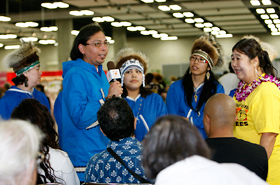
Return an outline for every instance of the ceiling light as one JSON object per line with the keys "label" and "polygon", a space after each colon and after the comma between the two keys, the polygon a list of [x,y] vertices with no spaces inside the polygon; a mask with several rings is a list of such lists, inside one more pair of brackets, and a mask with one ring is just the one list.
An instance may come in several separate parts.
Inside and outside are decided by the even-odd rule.
{"label": "ceiling light", "polygon": [[275,9],[273,8],[268,8],[266,9],[267,13],[275,13]]}
{"label": "ceiling light", "polygon": [[41,6],[45,8],[52,9],[54,9],[58,7],[52,3],[41,3]]}
{"label": "ceiling light", "polygon": [[205,25],[201,23],[197,23],[196,22],[195,27],[199,28],[203,28],[204,26]]}
{"label": "ceiling light", "polygon": [[53,31],[57,31],[58,29],[58,27],[56,26],[50,26],[49,28]]}
{"label": "ceiling light", "polygon": [[105,37],[107,40],[108,41],[112,40],[113,39],[109,36],[105,36]]}
{"label": "ceiling light", "polygon": [[5,46],[4,49],[8,50],[13,49],[19,49],[20,47],[20,45],[7,45],[9,46]]}
{"label": "ceiling light", "polygon": [[164,33],[158,34],[162,37],[168,37],[168,34]]}
{"label": "ceiling light", "polygon": [[141,0],[142,2],[147,3],[153,3],[155,1],[153,0]]}
{"label": "ceiling light", "polygon": [[272,21],[276,24],[280,23],[280,20],[279,19],[275,19]]}
{"label": "ceiling light", "polygon": [[270,28],[271,32],[277,32],[279,30],[276,28],[271,28],[271,30]]}
{"label": "ceiling light", "polygon": [[58,29],[58,27],[54,26],[50,26],[52,27],[41,27],[40,30],[43,31],[48,32],[57,31]]}
{"label": "ceiling light", "polygon": [[3,47],[5,45],[2,43],[0,43],[0,47]]}
{"label": "ceiling light", "polygon": [[149,30],[149,32],[148,30],[149,34],[153,34],[151,35],[156,34],[159,33],[155,30]]}
{"label": "ceiling light", "polygon": [[162,37],[158,34],[153,34],[152,37],[155,38],[159,38]]}
{"label": "ceiling light", "polygon": [[268,26],[267,24],[268,28],[275,28],[275,25],[273,24],[268,24]]}
{"label": "ceiling light", "polygon": [[161,5],[157,7],[159,8],[158,9],[162,10],[163,11],[169,11],[171,9],[167,6],[165,5]]}
{"label": "ceiling light", "polygon": [[135,27],[127,27],[127,30],[130,31],[137,31],[137,28]]}
{"label": "ceiling light", "polygon": [[219,33],[221,35],[225,35],[226,33],[226,31],[224,30],[220,30]]}
{"label": "ceiling light", "polygon": [[279,28],[280,28],[280,24],[276,24],[276,27]]}
{"label": "ceiling light", "polygon": [[122,27],[122,24],[119,22],[112,22],[111,25],[115,27]]}
{"label": "ceiling light", "polygon": [[15,24],[15,26],[20,27],[28,27],[25,23],[21,22],[19,22]]}
{"label": "ceiling light", "polygon": [[113,22],[114,20],[114,18],[109,16],[104,16],[103,19],[107,22]]}
{"label": "ceiling light", "polygon": [[193,19],[189,18],[184,20],[186,21],[184,22],[189,23],[194,23],[195,21]]}
{"label": "ceiling light", "polygon": [[81,10],[80,12],[84,15],[93,15],[95,13],[93,11],[87,10]]}
{"label": "ceiling light", "polygon": [[193,17],[195,15],[191,12],[185,12],[182,14],[186,17]]}
{"label": "ceiling light", "polygon": [[17,38],[17,35],[13,34],[7,34],[5,35],[0,35],[0,39],[13,39]]}
{"label": "ceiling light", "polygon": [[206,26],[203,30],[205,31],[203,32],[211,32],[213,30],[211,28],[207,27]]}
{"label": "ceiling light", "polygon": [[280,32],[271,32],[271,35],[280,35]]}
{"label": "ceiling light", "polygon": [[166,0],[154,0],[157,2],[166,2]]}
{"label": "ceiling light", "polygon": [[145,27],[141,26],[136,26],[136,27],[138,31],[142,31],[146,29]]}
{"label": "ceiling light", "polygon": [[121,23],[122,26],[127,26],[125,27],[130,26],[132,25],[130,22],[124,21],[122,22]]}
{"label": "ceiling light", "polygon": [[226,34],[224,35],[216,35],[217,38],[226,38],[233,37],[233,35],[231,34]]}
{"label": "ceiling light", "polygon": [[55,5],[59,8],[68,8],[69,6],[69,4],[62,2],[54,2],[53,4]]}
{"label": "ceiling light", "polygon": [[260,4],[261,3],[257,0],[252,0],[250,1],[251,5],[255,6],[259,6]]}
{"label": "ceiling light", "polygon": [[272,20],[265,20],[264,22],[267,24],[272,24]]}
{"label": "ceiling light", "polygon": [[262,8],[258,8],[260,9],[256,9],[256,12],[259,14],[264,14],[265,12],[266,11]]}
{"label": "ceiling light", "polygon": [[266,14],[264,14],[260,16],[262,17],[260,18],[265,19],[269,19],[269,16]]}
{"label": "ceiling light", "polygon": [[57,42],[54,40],[51,39],[47,40],[40,40],[39,43],[45,45],[50,44],[54,44]]}
{"label": "ceiling light", "polygon": [[109,42],[110,44],[114,44],[116,42],[114,40],[110,40]]}
{"label": "ceiling light", "polygon": [[25,42],[32,42],[30,41],[34,42],[38,41],[38,38],[36,37],[22,37],[24,38],[20,38]]}
{"label": "ceiling light", "polygon": [[205,21],[201,18],[195,18],[194,21],[198,23],[203,23]]}
{"label": "ceiling light", "polygon": [[12,19],[10,17],[2,16],[0,16],[0,21],[4,22],[8,22]]}
{"label": "ceiling light", "polygon": [[278,19],[278,15],[276,14],[272,14],[269,16],[273,19]]}
{"label": "ceiling light", "polygon": [[93,17],[92,20],[96,22],[104,22],[105,20],[101,17]]}
{"label": "ceiling light", "polygon": [[271,5],[271,1],[269,0],[262,0],[262,4],[265,5]]}
{"label": "ceiling light", "polygon": [[212,27],[212,31],[218,31],[216,32],[220,31],[220,28],[219,27]]}
{"label": "ceiling light", "polygon": [[70,11],[69,14],[75,16],[82,16],[83,15],[82,12],[75,10],[74,11]]}
{"label": "ceiling light", "polygon": [[71,34],[77,36],[79,33],[79,31],[77,30],[73,30],[72,29]]}
{"label": "ceiling light", "polygon": [[173,10],[181,10],[181,7],[178,5],[170,5],[169,7]]}
{"label": "ceiling light", "polygon": [[212,27],[213,25],[213,24],[208,22],[203,24],[205,25],[203,26],[208,27]]}
{"label": "ceiling light", "polygon": [[25,27],[23,28],[30,27],[37,27],[39,24],[35,22],[19,22],[15,24],[15,26],[20,27]]}
{"label": "ceiling light", "polygon": [[161,40],[177,40],[179,38],[176,36],[171,36],[167,37],[161,37]]}
{"label": "ceiling light", "polygon": [[181,18],[185,16],[181,13],[173,13],[173,16],[177,18]]}
{"label": "ceiling light", "polygon": [[150,34],[149,31],[145,31],[147,30],[139,32],[143,35],[149,35]]}

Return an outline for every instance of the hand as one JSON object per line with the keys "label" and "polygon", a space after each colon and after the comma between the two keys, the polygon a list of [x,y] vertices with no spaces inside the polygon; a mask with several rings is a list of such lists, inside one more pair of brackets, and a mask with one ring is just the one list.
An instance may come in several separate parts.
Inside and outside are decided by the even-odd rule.
{"label": "hand", "polygon": [[123,89],[120,82],[118,81],[114,81],[116,82],[111,83],[108,91],[108,94],[107,98],[110,98],[114,95],[117,97],[121,96],[122,92],[123,94]]}

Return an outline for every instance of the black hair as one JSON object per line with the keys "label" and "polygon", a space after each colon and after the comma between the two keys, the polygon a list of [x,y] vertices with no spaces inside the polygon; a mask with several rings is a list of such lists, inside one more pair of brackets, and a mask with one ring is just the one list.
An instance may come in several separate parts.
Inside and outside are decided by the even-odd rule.
{"label": "black hair", "polygon": [[262,50],[261,45],[256,40],[252,38],[248,39],[244,38],[235,44],[232,49],[232,53],[235,50],[248,56],[251,60],[255,58],[256,57],[258,57],[259,61],[259,65],[263,72],[267,73],[265,74],[276,76],[275,72],[277,72],[277,71],[273,66],[268,54],[267,51]]}
{"label": "black hair", "polygon": [[210,158],[210,151],[207,145],[198,130],[189,122],[179,116],[169,115],[168,116],[164,116],[158,119],[152,127],[146,136],[143,146],[143,165],[145,169],[145,173],[149,179],[154,179],[160,171],[173,164],[188,157],[195,155],[198,155],[206,158]]}
{"label": "black hair", "polygon": [[121,139],[135,135],[134,134],[134,118],[133,111],[125,100],[121,98],[113,96],[113,97],[107,100],[106,101],[102,107],[101,105],[101,107],[97,113],[97,117],[100,127],[104,133],[110,140],[114,141],[118,141]]}
{"label": "black hair", "polygon": [[[143,83],[140,87],[140,93],[142,97],[146,98],[148,94],[149,95],[153,93],[153,92],[143,87]],[[126,88],[124,84],[123,85],[123,91],[122,96],[123,98],[129,95],[128,94],[128,93]]]}
{"label": "black hair", "polygon": [[155,76],[151,73],[147,73],[145,76],[145,80],[147,85],[151,83],[153,81],[154,77]]}
{"label": "black hair", "polygon": [[58,140],[58,135],[54,129],[55,123],[47,107],[43,105],[38,101],[34,99],[24,99],[19,105],[19,106],[14,109],[11,115],[11,118],[13,118],[30,121],[34,125],[38,126],[45,135],[45,137],[42,141],[40,147],[40,152],[42,152],[45,156],[45,158],[40,164],[41,169],[44,171],[44,174],[39,174],[39,171],[37,175],[41,177],[38,180],[38,182],[43,181],[43,183],[47,183],[47,181],[53,182],[57,182],[56,180],[57,178],[54,173],[54,171],[50,164],[49,159],[50,158],[49,153],[49,147],[53,148],[54,149],[59,149]]}
{"label": "black hair", "polygon": [[73,60],[75,60],[79,58],[83,59],[83,55],[80,51],[78,47],[80,43],[81,44],[86,45],[87,41],[89,40],[91,36],[101,31],[102,33],[103,31],[99,24],[95,23],[92,23],[87,25],[83,27],[82,27],[79,33],[76,37],[74,41],[72,49],[70,54],[70,58]]}
{"label": "black hair", "polygon": [[217,86],[219,83],[216,79],[212,71],[210,70],[209,69],[210,76],[209,81],[205,76],[204,84],[202,88],[202,91],[196,108],[192,106],[192,101],[194,93],[193,89],[194,87],[193,83],[192,76],[190,73],[190,68],[188,68],[188,69],[184,75],[182,80],[182,84],[184,89],[184,95],[185,93],[184,99],[186,104],[192,109],[196,112],[198,113],[200,109],[203,105],[211,96],[215,94],[217,90]]}

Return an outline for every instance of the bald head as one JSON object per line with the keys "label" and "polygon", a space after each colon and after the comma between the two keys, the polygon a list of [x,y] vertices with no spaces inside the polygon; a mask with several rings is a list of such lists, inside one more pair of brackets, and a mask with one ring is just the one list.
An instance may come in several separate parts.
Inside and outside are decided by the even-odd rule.
{"label": "bald head", "polygon": [[215,94],[208,100],[205,106],[204,113],[204,125],[209,123],[205,123],[205,122],[209,122],[210,125],[205,125],[206,129],[207,129],[208,126],[208,130],[206,130],[206,132],[208,136],[212,134],[224,133],[224,134],[228,133],[232,134],[236,116],[236,105],[233,99],[229,96],[225,94]]}

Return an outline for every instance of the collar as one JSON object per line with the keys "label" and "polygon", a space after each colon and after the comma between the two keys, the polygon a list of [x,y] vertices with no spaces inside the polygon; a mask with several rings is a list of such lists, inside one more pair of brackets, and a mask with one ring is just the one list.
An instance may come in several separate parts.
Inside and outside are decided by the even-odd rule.
{"label": "collar", "polygon": [[141,94],[139,94],[135,99],[131,98],[132,97],[127,96],[125,97],[129,100],[131,100],[135,102],[140,98]]}
{"label": "collar", "polygon": [[7,90],[7,91],[11,91],[23,93],[28,94],[32,96],[34,91],[34,87],[32,88],[31,92],[23,90],[15,86],[12,86],[12,87]]}

